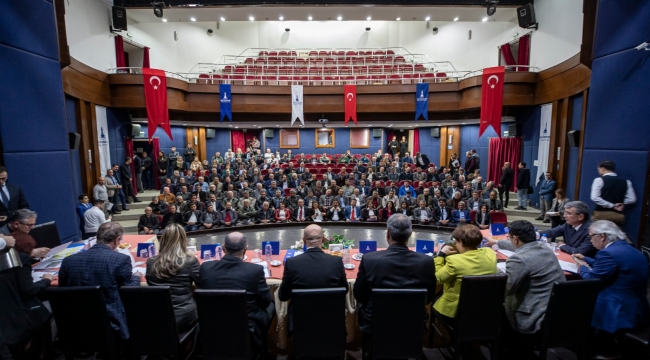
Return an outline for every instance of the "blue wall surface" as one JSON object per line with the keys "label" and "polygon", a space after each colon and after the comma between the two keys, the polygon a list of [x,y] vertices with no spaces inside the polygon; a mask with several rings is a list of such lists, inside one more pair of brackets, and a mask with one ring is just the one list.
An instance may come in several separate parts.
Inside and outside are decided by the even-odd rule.
{"label": "blue wall surface", "polygon": [[[576,180],[578,169],[579,147],[569,147],[568,169],[567,176],[567,182],[565,191],[568,198],[575,199],[576,187]],[[582,113],[583,107],[583,95],[580,94],[570,98],[572,111],[569,115],[570,117],[569,130],[580,130],[581,128]]]}
{"label": "blue wall surface", "polygon": [[16,0],[0,1],[0,93],[4,97],[0,109],[0,136],[2,140],[4,162],[8,170],[9,182],[21,186],[32,210],[38,213],[38,223],[56,221],[60,239],[64,242],[78,239],[78,226],[76,213],[75,180],[68,143],[68,124],[58,54],[54,8],[51,1],[39,0],[28,1]]}

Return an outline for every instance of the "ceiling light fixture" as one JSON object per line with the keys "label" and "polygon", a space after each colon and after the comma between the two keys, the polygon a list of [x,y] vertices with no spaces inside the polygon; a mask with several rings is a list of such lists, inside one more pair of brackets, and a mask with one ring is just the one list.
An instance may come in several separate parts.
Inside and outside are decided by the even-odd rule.
{"label": "ceiling light fixture", "polygon": [[283,15],[282,17],[281,15],[279,18],[280,21],[283,21],[284,19]]}
{"label": "ceiling light fixture", "polygon": [[313,20],[312,16],[309,16],[308,19],[309,21]]}
{"label": "ceiling light fixture", "polygon": [[454,21],[458,21],[459,19],[460,18],[456,17],[452,20]]}
{"label": "ceiling light fixture", "polygon": [[401,19],[399,16],[397,19],[396,17],[396,21],[400,21]]}
{"label": "ceiling light fixture", "polygon": [[164,22],[168,22],[166,21],[168,20],[163,18],[162,21]]}
{"label": "ceiling light fixture", "polygon": [[192,17],[189,19],[193,22],[196,22],[196,18]]}
{"label": "ceiling light fixture", "polygon": [[343,17],[342,19],[342,16],[338,16],[337,19],[338,21],[342,21]]}
{"label": "ceiling light fixture", "polygon": [[482,22],[487,22],[488,21],[488,17],[484,17],[482,20]]}
{"label": "ceiling light fixture", "polygon": [[430,20],[430,16],[427,16],[425,19],[425,21],[429,21]]}
{"label": "ceiling light fixture", "polygon": [[371,21],[372,20],[371,16],[368,16],[367,19],[367,21]]}
{"label": "ceiling light fixture", "polygon": [[220,18],[221,21],[225,21],[226,19],[223,17]]}
{"label": "ceiling light fixture", "polygon": [[250,16],[249,19],[250,21],[254,21],[255,20],[253,16]]}

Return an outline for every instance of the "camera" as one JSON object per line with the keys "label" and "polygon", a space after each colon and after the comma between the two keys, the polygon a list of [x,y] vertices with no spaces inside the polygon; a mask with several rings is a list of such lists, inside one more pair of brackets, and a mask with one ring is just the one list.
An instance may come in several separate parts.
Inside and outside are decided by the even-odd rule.
{"label": "camera", "polygon": [[328,119],[323,118],[318,120],[319,122],[319,123],[323,124],[327,124],[328,123]]}

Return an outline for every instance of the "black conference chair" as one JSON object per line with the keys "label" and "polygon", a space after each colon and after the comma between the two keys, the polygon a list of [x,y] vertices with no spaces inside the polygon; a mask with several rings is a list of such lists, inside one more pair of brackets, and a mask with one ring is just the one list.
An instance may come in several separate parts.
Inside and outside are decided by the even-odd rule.
{"label": "black conference chair", "polygon": [[623,340],[623,345],[622,347],[624,355],[624,359],[650,359],[650,326],[647,327],[630,331],[624,333]]}
{"label": "black conference chair", "polygon": [[89,286],[87,287],[50,287],[46,291],[58,329],[59,342],[57,346],[64,353],[66,360],[72,360],[74,355],[85,353],[100,353],[103,359],[118,359],[118,354],[114,334],[109,322],[104,296],[99,286]]}
{"label": "black conference chair", "polygon": [[[558,282],[554,283],[545,315],[541,331],[541,340],[539,346],[540,356],[542,360],[546,359],[548,349],[560,347],[576,348],[579,358],[586,358],[588,354],[588,347],[593,331],[590,325],[601,284],[600,280],[572,280],[574,281]],[[567,306],[567,304],[579,304],[579,306]]]}
{"label": "black conference chair", "polygon": [[226,359],[233,360],[237,359],[246,360],[250,359],[252,353],[249,328],[248,326],[246,294],[245,290],[206,290],[198,289],[194,293],[197,304],[199,318],[200,336],[204,359]]}
{"label": "black conference chair", "polygon": [[122,286],[120,290],[120,296],[124,306],[131,337],[131,346],[134,355],[143,356],[173,356],[178,359],[188,359],[193,351],[194,343],[187,355],[185,350],[187,345],[194,340],[198,325],[194,325],[191,329],[181,334],[177,333],[175,315],[169,286]]}
{"label": "black conference chair", "polygon": [[30,230],[30,234],[36,243],[37,247],[44,247],[53,248],[62,244],[59,235],[57,226],[55,221],[51,221],[46,223],[37,225],[32,229]]}
{"label": "black conference chair", "polygon": [[372,334],[364,334],[364,345],[362,349],[362,358],[365,359],[365,355],[367,342],[366,337],[370,336],[371,340],[370,353],[371,359],[390,359],[423,358],[422,341],[425,328],[426,303],[427,289],[372,289]]}
{"label": "black conference chair", "polygon": [[[345,319],[345,298],[347,291],[346,287],[325,289],[293,290],[291,300],[293,319],[294,354],[296,358],[312,359],[317,358],[333,358],[343,359],[345,355],[345,340],[346,336]],[[325,342],[322,334],[327,334]]]}
{"label": "black conference chair", "polygon": [[[497,359],[497,342],[503,309],[507,277],[503,275],[488,275],[486,276],[466,276],[462,278],[462,283],[457,310],[454,327],[450,327],[441,320],[440,323],[447,327],[451,337],[451,343],[445,344],[450,350],[455,360],[460,358],[460,347],[462,342],[488,342],[491,346],[491,359]],[[433,327],[430,331],[430,342],[433,343],[434,334],[442,335],[438,328],[432,323]],[[438,314],[434,309],[432,314]]]}

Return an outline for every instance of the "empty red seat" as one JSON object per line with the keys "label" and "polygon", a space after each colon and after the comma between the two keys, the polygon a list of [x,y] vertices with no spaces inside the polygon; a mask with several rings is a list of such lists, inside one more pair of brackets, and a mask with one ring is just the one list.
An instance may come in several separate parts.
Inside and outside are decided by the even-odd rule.
{"label": "empty red seat", "polygon": [[223,72],[224,73],[232,73],[233,69],[233,67],[229,65],[228,65],[224,67]]}
{"label": "empty red seat", "polygon": [[246,64],[250,64],[254,63],[254,59],[252,58],[246,58],[244,62]]}
{"label": "empty red seat", "polygon": [[310,77],[311,81],[310,81],[312,85],[322,85],[323,81],[323,77],[321,76],[314,76]]}
{"label": "empty red seat", "polygon": [[389,76],[389,84],[400,84],[402,83],[401,78],[402,77],[398,74],[394,74]]}
{"label": "empty red seat", "polygon": [[211,82],[211,78],[210,74],[199,74],[198,78],[197,83],[204,84],[212,83]]}

